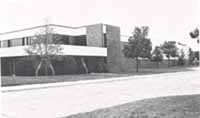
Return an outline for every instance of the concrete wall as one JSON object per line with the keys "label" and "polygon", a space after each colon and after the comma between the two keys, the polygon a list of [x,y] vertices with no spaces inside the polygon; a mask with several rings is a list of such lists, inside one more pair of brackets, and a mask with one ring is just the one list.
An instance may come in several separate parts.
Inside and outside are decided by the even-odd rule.
{"label": "concrete wall", "polygon": [[93,25],[90,25],[86,27],[86,32],[87,36],[86,34],[87,40],[87,46],[104,47],[103,46],[103,36],[104,38],[103,31],[103,24],[97,24]]}
{"label": "concrete wall", "polygon": [[122,54],[121,49],[120,32],[120,28],[115,26],[107,25],[106,26],[106,31],[107,47],[107,61],[108,71],[111,72],[115,72],[117,73],[122,71],[121,68],[121,58]]}

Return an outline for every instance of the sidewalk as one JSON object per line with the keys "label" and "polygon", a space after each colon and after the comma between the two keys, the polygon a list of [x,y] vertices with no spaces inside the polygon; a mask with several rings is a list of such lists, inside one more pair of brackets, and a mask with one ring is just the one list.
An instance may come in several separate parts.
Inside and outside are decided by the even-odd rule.
{"label": "sidewalk", "polygon": [[52,84],[34,85],[30,85],[18,87],[3,87],[2,90],[2,117],[5,118],[58,118],[82,112],[86,112],[98,109],[131,102],[142,99],[147,98],[163,96],[175,95],[196,94],[200,94],[200,80],[199,71],[191,71],[189,72],[169,73],[152,75],[125,77],[102,80],[91,80],[75,82],[56,83]]}

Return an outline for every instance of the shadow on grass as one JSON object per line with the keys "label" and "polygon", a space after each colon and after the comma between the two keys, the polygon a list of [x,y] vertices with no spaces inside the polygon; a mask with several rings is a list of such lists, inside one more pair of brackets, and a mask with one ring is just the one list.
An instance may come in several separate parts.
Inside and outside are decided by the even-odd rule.
{"label": "shadow on grass", "polygon": [[121,105],[103,109],[97,110],[90,112],[73,115],[64,118],[200,118],[200,95],[185,95],[183,96],[178,96],[164,97],[148,99],[138,101]]}
{"label": "shadow on grass", "polygon": [[127,73],[92,73],[88,74],[70,75],[66,75],[48,76],[37,76],[39,77],[31,76],[14,76],[16,77],[8,76],[3,76],[1,80],[2,87],[3,86],[14,86],[19,85],[36,84],[48,83],[63,82],[77,81],[84,80],[88,80],[103,79],[107,79],[115,77],[124,77],[136,75],[144,75],[151,74],[168,73],[181,72],[194,71],[193,69],[189,68],[182,68],[175,67],[171,68],[165,68],[155,69],[151,68],[147,69],[140,69],[140,72],[136,73],[137,72]]}

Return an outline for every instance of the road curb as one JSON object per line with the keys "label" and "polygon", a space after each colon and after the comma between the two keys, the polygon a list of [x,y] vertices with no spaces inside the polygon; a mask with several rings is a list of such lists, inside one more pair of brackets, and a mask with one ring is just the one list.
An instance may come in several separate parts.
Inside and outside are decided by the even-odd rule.
{"label": "road curb", "polygon": [[109,78],[105,79],[91,80],[83,80],[79,81],[65,82],[48,83],[38,84],[28,85],[12,86],[5,87],[1,87],[1,91],[4,93],[5,92],[14,92],[28,90],[38,89],[53,88],[67,86],[73,86],[80,85],[89,84],[104,83],[110,82],[119,81],[129,80],[135,76],[129,76],[127,77],[121,77]]}
{"label": "road curb", "polygon": [[[134,79],[145,79],[143,78],[154,76],[152,77],[160,76],[164,76],[170,74],[168,73],[159,73],[159,74],[143,75],[133,75],[125,77],[115,77],[103,79],[87,80],[74,81],[68,82],[64,82],[48,83],[36,84],[28,85],[12,86],[5,87],[1,87],[1,92],[5,93],[6,92],[18,92],[26,90],[41,89],[54,88],[67,86],[71,86],[91,84],[95,84],[100,83],[98,84],[104,83],[111,82],[126,81]],[[170,73],[173,74],[175,73]]]}

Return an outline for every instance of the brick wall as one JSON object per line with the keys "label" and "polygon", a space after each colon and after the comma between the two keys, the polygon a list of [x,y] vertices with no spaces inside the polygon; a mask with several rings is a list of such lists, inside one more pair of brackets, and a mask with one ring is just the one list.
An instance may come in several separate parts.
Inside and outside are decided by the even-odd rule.
{"label": "brick wall", "polygon": [[106,26],[106,31],[107,47],[107,63],[109,72],[115,72],[117,73],[122,71],[121,66],[121,58],[122,54],[121,49],[120,32],[120,28],[115,26],[107,25]]}
{"label": "brick wall", "polygon": [[90,25],[86,27],[86,33],[87,33],[86,37],[87,41],[85,42],[87,42],[87,46],[104,47],[103,46],[103,36],[104,38],[103,31],[103,25],[101,24],[97,24],[93,25]]}

